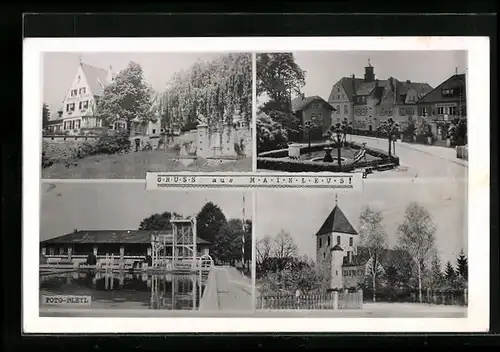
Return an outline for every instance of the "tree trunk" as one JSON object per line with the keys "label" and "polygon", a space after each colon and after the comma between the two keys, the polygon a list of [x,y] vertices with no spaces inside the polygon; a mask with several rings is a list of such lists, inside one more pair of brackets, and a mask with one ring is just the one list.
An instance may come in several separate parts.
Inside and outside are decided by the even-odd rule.
{"label": "tree trunk", "polygon": [[422,289],[421,274],[421,270],[420,263],[418,263],[418,284],[419,302],[422,303]]}
{"label": "tree trunk", "polygon": [[375,279],[376,274],[376,270],[372,270],[372,280],[373,296],[373,302],[376,302],[376,277]]}

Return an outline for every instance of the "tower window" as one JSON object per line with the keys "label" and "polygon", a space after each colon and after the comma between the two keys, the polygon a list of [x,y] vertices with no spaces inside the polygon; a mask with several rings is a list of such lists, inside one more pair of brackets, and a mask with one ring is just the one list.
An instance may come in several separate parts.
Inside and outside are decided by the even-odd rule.
{"label": "tower window", "polygon": [[352,246],[353,246],[353,237],[350,237],[349,241],[349,245]]}
{"label": "tower window", "polygon": [[341,237],[339,236],[337,236],[337,245],[340,245],[341,239],[340,241]]}
{"label": "tower window", "polygon": [[330,242],[330,237],[327,237],[327,246],[329,247],[331,243]]}
{"label": "tower window", "polygon": [[322,238],[319,238],[319,246],[321,249],[322,245]]}
{"label": "tower window", "polygon": [[323,259],[327,258],[326,257],[326,253],[323,253]]}

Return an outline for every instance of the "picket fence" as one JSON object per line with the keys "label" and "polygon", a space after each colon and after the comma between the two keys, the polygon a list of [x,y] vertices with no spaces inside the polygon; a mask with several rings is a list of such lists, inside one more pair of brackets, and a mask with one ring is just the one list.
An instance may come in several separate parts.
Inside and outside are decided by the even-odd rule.
{"label": "picket fence", "polygon": [[290,309],[317,310],[321,309],[325,310],[334,309],[362,309],[363,297],[362,291],[354,292],[340,292],[334,291],[332,292],[304,294],[297,296],[290,294],[285,294],[281,293],[275,294],[262,294],[257,300],[257,307],[261,309]]}

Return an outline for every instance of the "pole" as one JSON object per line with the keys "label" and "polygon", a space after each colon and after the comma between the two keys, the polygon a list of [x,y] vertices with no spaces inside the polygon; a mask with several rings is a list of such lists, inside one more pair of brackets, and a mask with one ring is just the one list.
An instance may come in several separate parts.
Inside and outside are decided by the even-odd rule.
{"label": "pole", "polygon": [[242,222],[242,231],[243,229],[242,236],[242,265],[244,268],[245,264],[245,229],[245,197],[243,194],[243,202],[242,215],[243,215]]}

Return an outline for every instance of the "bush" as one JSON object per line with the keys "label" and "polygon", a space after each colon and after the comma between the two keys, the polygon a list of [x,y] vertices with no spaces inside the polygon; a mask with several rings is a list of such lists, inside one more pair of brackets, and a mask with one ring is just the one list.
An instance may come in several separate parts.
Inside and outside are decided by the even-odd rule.
{"label": "bush", "polygon": [[121,131],[114,134],[103,134],[98,140],[94,148],[91,152],[94,154],[106,154],[106,155],[119,153],[122,152],[129,152],[131,144],[130,142],[128,133],[125,131]]}

